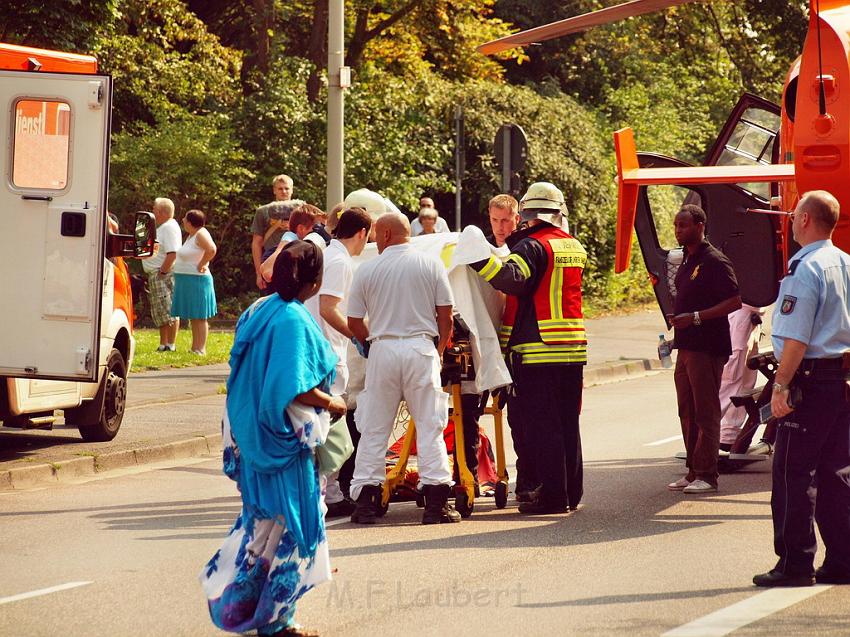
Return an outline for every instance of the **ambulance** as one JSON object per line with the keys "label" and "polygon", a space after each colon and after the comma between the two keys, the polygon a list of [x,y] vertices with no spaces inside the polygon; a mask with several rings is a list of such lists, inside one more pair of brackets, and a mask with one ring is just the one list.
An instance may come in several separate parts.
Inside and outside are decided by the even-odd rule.
{"label": "ambulance", "polygon": [[94,57],[0,44],[0,291],[0,419],[5,427],[52,427],[58,409],[63,411],[66,424],[77,427],[84,441],[112,440],[119,430],[126,405],[127,376],[134,354],[133,309],[129,272],[123,258],[139,258],[153,255],[156,227],[152,214],[140,211],[126,221],[131,233],[118,234],[119,225],[109,218],[107,208],[112,85],[110,77],[99,73]]}

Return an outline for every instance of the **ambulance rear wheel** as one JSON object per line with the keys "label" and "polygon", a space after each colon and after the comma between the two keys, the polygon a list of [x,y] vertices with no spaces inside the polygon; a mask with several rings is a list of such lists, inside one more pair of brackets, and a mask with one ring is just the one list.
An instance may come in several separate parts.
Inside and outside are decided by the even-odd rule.
{"label": "ambulance rear wheel", "polygon": [[495,485],[495,504],[498,509],[502,509],[506,507],[508,496],[508,490],[507,486],[504,482],[500,482]]}
{"label": "ambulance rear wheel", "polygon": [[468,494],[464,491],[457,494],[455,498],[455,508],[460,514],[462,518],[469,518],[472,514],[474,507],[474,502],[469,502]]}
{"label": "ambulance rear wheel", "polygon": [[89,442],[105,442],[115,438],[122,422],[126,404],[127,382],[127,369],[123,356],[118,350],[113,348],[108,356],[105,373],[95,398],[86,405],[65,412],[66,424],[78,427],[83,440]]}

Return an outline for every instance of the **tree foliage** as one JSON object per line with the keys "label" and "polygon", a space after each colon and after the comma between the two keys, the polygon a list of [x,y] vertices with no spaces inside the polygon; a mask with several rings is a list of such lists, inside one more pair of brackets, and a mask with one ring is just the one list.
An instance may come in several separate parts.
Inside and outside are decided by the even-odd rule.
{"label": "tree foliage", "polygon": [[[629,278],[612,276],[615,191],[611,131],[624,125],[634,126],[639,147],[699,163],[734,103],[745,89],[777,101],[789,66],[801,50],[809,4],[802,0],[751,0],[692,3],[486,59],[474,50],[481,42],[613,4],[615,0],[564,0],[560,2],[528,2],[524,0],[346,0],[345,44],[355,83],[346,93],[346,188],[368,187],[382,192],[410,210],[425,191],[446,208],[454,193],[453,112],[462,105],[466,120],[465,172],[462,205],[464,222],[483,223],[487,199],[498,192],[499,178],[493,155],[493,137],[501,123],[521,124],[529,138],[529,161],[521,181],[549,180],[561,187],[567,197],[572,227],[589,249],[588,288],[597,300],[636,299],[648,293],[639,267]],[[270,178],[284,171],[295,179],[296,195],[321,205],[325,200],[327,0],[13,0],[0,5],[0,41],[96,54],[103,70],[114,77],[113,152],[110,205],[115,212],[149,208],[154,196],[170,196],[182,211],[194,206],[209,213],[211,230],[219,244],[215,281],[220,297],[236,296],[254,281],[250,261],[250,224],[256,206],[270,199]]]}

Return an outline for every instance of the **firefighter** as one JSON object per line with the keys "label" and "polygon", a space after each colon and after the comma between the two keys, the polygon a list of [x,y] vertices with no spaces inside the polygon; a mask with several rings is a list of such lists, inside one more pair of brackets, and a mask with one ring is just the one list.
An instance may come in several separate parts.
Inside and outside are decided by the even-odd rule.
{"label": "firefighter", "polygon": [[473,269],[495,288],[516,298],[516,303],[506,308],[500,336],[508,352],[518,408],[527,427],[527,451],[541,486],[533,498],[520,504],[519,511],[525,514],[563,513],[577,508],[583,492],[583,474],[579,421],[584,366],[587,360],[585,331],[582,310],[581,279],[587,256],[580,242],[561,229],[566,223],[566,208],[562,192],[551,183],[539,182],[531,185],[521,202],[522,227],[507,238],[511,252],[504,263],[496,256],[472,264]]}

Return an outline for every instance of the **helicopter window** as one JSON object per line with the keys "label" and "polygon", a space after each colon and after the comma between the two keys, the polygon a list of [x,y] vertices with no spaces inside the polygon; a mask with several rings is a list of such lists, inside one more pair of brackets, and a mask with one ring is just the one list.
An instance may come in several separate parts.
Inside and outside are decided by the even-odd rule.
{"label": "helicopter window", "polygon": [[[743,113],[728,140],[718,160],[716,165],[753,165],[758,164],[767,165],[771,163],[780,121],[780,116],[760,108],[748,108]],[[754,195],[766,200],[770,199],[770,183],[745,183],[738,185]]]}
{"label": "helicopter window", "polygon": [[15,120],[13,134],[12,183],[19,188],[46,190],[63,190],[68,186],[69,166],[69,148],[71,117],[70,104],[61,101],[34,99],[20,99],[14,105]]}
{"label": "helicopter window", "polygon": [[649,201],[651,213],[659,246],[665,250],[680,247],[674,236],[673,222],[676,214],[683,205],[690,204],[702,206],[702,199],[697,192],[681,186],[659,185],[647,187],[647,194]]}

